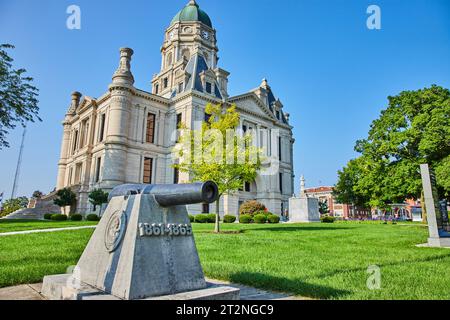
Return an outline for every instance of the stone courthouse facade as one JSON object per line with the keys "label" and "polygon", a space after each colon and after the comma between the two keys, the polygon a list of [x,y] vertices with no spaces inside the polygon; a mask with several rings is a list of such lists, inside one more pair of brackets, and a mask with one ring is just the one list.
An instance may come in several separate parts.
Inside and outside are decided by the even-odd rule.
{"label": "stone courthouse facade", "polygon": [[[224,196],[221,205],[221,213],[238,215],[239,204],[249,199],[256,199],[262,202],[274,213],[281,214],[288,207],[288,199],[293,193],[293,143],[292,128],[289,124],[289,115],[283,111],[283,105],[274,95],[266,80],[257,88],[241,95],[229,96],[227,86],[230,73],[218,67],[218,52],[216,32],[208,15],[200,9],[196,1],[192,0],[172,20],[164,35],[164,40],[161,50],[162,59],[160,72],[153,77],[151,93],[134,87],[134,80],[131,67],[133,49],[121,48],[119,66],[113,77],[107,93],[96,99],[84,96],[77,92],[73,92],[70,106],[63,122],[64,129],[58,170],[57,189],[68,187],[77,192],[77,213],[93,212],[87,196],[96,187],[110,192],[115,186],[126,183],[167,184],[186,182],[188,177],[174,170],[171,153],[175,140],[177,125],[183,123],[190,128],[196,128],[205,118],[205,106],[209,103],[236,104],[241,117],[242,131],[255,130],[258,144],[266,154],[277,162],[277,171],[269,175],[261,175],[253,182],[245,184],[240,191],[233,195]],[[194,214],[209,211],[207,204],[189,207],[190,212]]]}

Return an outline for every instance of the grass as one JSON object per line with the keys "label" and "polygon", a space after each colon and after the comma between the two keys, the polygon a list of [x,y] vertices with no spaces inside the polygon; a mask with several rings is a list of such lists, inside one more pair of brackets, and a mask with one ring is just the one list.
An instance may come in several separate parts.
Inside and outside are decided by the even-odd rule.
{"label": "grass", "polygon": [[1,219],[0,222],[0,233],[4,233],[11,232],[20,231],[37,230],[57,228],[74,227],[95,225],[99,222],[81,221],[47,221],[35,220],[37,221],[29,220],[5,220]]}
{"label": "grass", "polygon": [[[332,224],[241,225],[235,224],[223,225],[223,231],[237,231],[241,233],[212,234],[213,225],[194,224],[195,238],[204,270],[207,277],[250,285],[264,289],[269,289],[320,299],[450,299],[450,250],[434,248],[416,248],[416,244],[425,243],[427,239],[427,228],[417,224],[384,225],[378,222],[365,223],[357,222],[341,222]],[[43,275],[64,273],[68,266],[76,264],[93,230],[79,230],[54,233],[10,236],[0,239],[0,287],[24,283],[41,282]],[[367,270],[372,264],[381,267],[381,290],[369,290],[365,284],[369,276]]]}

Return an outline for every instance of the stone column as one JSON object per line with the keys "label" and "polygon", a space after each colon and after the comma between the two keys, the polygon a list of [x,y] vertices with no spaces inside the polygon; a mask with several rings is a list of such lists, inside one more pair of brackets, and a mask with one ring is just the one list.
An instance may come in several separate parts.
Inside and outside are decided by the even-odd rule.
{"label": "stone column", "polygon": [[127,149],[129,134],[129,125],[131,113],[134,78],[131,72],[130,63],[133,54],[133,50],[128,48],[120,48],[120,62],[119,67],[113,76],[112,83],[109,87],[111,96],[110,100],[108,126],[105,145],[106,147],[103,169],[103,186],[107,188],[126,182]]}

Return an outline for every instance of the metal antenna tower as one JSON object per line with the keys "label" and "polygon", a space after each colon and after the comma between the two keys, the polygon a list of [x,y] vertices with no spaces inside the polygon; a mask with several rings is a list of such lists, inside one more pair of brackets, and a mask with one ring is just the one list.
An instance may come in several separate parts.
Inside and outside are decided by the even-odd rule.
{"label": "metal antenna tower", "polygon": [[24,146],[25,137],[26,133],[26,129],[25,127],[22,136],[22,140],[19,153],[19,156],[16,169],[15,175],[12,192],[11,195],[11,199],[17,198],[16,197],[16,195],[18,186],[20,171]]}

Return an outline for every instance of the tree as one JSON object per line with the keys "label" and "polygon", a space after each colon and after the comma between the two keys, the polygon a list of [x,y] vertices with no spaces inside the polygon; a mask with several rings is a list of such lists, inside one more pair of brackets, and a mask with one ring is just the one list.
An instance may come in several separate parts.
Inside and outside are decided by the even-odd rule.
{"label": "tree", "polygon": [[13,60],[8,54],[6,50],[15,48],[9,44],[1,44],[0,47],[0,150],[4,147],[9,147],[6,137],[10,130],[15,128],[18,122],[24,127],[28,121],[34,122],[36,120],[42,121],[38,115],[39,110],[37,97],[38,95],[38,89],[32,85],[33,78],[25,76],[26,69],[19,69],[15,70],[12,65]]}
{"label": "tree", "polygon": [[329,210],[328,203],[325,199],[324,201],[319,201],[319,211],[321,215],[325,215],[329,213]]}
{"label": "tree", "polygon": [[[96,206],[100,206],[100,211],[101,209],[102,204],[103,204],[108,202],[108,198],[109,194],[100,189],[96,189],[89,193],[89,199],[90,203],[94,206],[94,211],[96,211]],[[99,215],[101,216],[101,211]]]}
{"label": "tree", "polygon": [[220,233],[219,214],[219,205],[221,197],[225,194],[229,194],[242,188],[245,182],[251,182],[255,180],[259,169],[261,168],[262,154],[261,150],[253,145],[251,133],[241,135],[236,132],[240,122],[240,118],[235,105],[227,108],[220,104],[216,105],[208,104],[204,110],[210,118],[202,123],[202,128],[198,130],[188,130],[182,126],[179,141],[174,150],[178,163],[173,166],[181,172],[188,173],[191,182],[200,181],[213,181],[218,185],[219,197],[216,203],[216,213],[215,232]]}
{"label": "tree", "polygon": [[3,205],[1,214],[0,216],[4,216],[14,212],[23,208],[26,208],[28,204],[28,198],[23,196],[18,198],[6,200]]}
{"label": "tree", "polygon": [[339,179],[336,185],[336,194],[340,200],[356,200],[372,207],[387,208],[390,203],[397,202],[402,202],[407,198],[417,199],[421,197],[422,185],[419,164],[427,163],[436,170],[438,188],[441,197],[450,195],[450,90],[434,85],[429,88],[415,91],[405,91],[396,96],[388,98],[390,104],[372,124],[367,139],[357,141],[355,150],[362,155],[357,159],[350,161],[344,169],[339,172]]}
{"label": "tree", "polygon": [[42,192],[38,190],[37,190],[33,192],[32,196],[33,198],[38,199],[42,198],[43,194],[44,196],[43,192]]}
{"label": "tree", "polygon": [[56,194],[57,198],[54,201],[54,203],[62,208],[64,208],[64,214],[66,214],[66,207],[68,206],[72,206],[76,201],[76,194],[69,188],[63,188],[65,189],[58,190]]}

